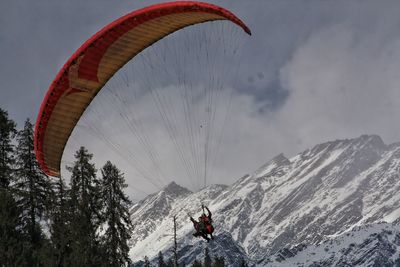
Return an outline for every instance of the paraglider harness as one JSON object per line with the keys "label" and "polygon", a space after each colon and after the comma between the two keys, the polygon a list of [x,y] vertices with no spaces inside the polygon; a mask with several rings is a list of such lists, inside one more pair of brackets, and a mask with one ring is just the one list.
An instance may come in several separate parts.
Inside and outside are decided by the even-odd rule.
{"label": "paraglider harness", "polygon": [[[210,239],[214,239],[214,238],[212,234],[214,230],[214,228],[212,224],[211,212],[210,211],[206,206],[202,205],[203,213],[199,218],[199,221],[194,220],[189,214],[190,218],[190,219],[193,223],[196,233],[193,234],[193,236],[198,237],[203,237],[208,243]],[[204,208],[207,210],[208,214],[207,216],[205,213]],[[207,236],[210,235],[210,237]]]}

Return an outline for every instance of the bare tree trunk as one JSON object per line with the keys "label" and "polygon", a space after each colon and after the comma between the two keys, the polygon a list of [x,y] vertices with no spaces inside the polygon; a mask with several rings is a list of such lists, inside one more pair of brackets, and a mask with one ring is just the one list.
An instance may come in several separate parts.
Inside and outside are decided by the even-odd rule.
{"label": "bare tree trunk", "polygon": [[174,227],[174,267],[178,267],[178,262],[177,249],[177,245],[176,228],[176,216],[173,217]]}

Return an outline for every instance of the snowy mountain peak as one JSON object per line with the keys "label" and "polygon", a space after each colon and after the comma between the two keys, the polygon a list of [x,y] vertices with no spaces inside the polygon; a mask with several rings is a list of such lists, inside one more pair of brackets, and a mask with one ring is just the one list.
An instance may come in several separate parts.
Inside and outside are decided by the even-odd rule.
{"label": "snowy mountain peak", "polygon": [[310,151],[319,152],[326,149],[332,150],[345,148],[360,149],[360,148],[367,149],[372,149],[378,151],[382,151],[387,149],[387,145],[383,141],[380,136],[376,135],[361,135],[360,137],[351,139],[338,139],[334,141],[331,141],[316,145],[311,150],[307,150],[306,152]]}
{"label": "snowy mountain peak", "polygon": [[316,246],[328,238],[333,238],[359,226],[383,221],[400,223],[400,182],[399,178],[400,162],[400,144],[385,145],[380,137],[375,135],[363,135],[357,138],[332,141],[317,145],[288,159],[282,153],[261,167],[254,173],[243,177],[229,187],[218,185],[210,185],[197,192],[192,193],[176,184],[171,184],[161,191],[149,196],[132,208],[132,215],[135,226],[135,233],[132,237],[131,255],[133,259],[144,256],[155,257],[159,251],[168,251],[171,245],[171,236],[165,234],[172,229],[172,215],[177,216],[178,230],[178,242],[188,248],[195,243],[202,241],[192,238],[193,227],[187,215],[197,216],[202,212],[201,203],[206,204],[212,212],[217,236],[226,230],[238,246],[242,247],[249,258],[257,262],[285,248],[292,248],[301,243]]}
{"label": "snowy mountain peak", "polygon": [[362,135],[358,138],[356,138],[356,140],[358,139],[363,140],[368,143],[374,143],[380,146],[386,146],[380,136],[376,135]]}
{"label": "snowy mountain peak", "polygon": [[182,197],[187,196],[187,195],[192,193],[191,191],[186,188],[181,186],[177,184],[174,181],[170,183],[165,187],[161,190],[164,192],[169,196],[173,198]]}
{"label": "snowy mountain peak", "polygon": [[265,164],[258,169],[253,175],[253,177],[260,177],[270,174],[276,173],[277,168],[278,169],[282,169],[285,166],[287,166],[291,164],[290,160],[285,157],[283,153],[281,153],[273,158]]}
{"label": "snowy mountain peak", "polygon": [[290,163],[289,159],[286,158],[283,153],[280,154],[274,157],[271,161],[272,162],[276,164],[283,165],[283,164],[285,165],[290,164]]}
{"label": "snowy mountain peak", "polygon": [[358,138],[353,139],[353,143],[362,147],[365,149],[370,149],[382,152],[383,151],[387,149],[387,146],[383,141],[380,136],[376,135],[362,135]]}

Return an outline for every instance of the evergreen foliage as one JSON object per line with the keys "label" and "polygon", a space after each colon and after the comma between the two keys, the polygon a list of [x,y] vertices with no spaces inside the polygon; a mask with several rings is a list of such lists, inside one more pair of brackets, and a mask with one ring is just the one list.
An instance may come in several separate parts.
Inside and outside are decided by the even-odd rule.
{"label": "evergreen foliage", "polygon": [[160,251],[158,255],[158,267],[165,267],[167,266],[165,262],[164,263],[164,258],[162,252]]}
{"label": "evergreen foliage", "polygon": [[224,267],[225,265],[225,261],[223,257],[222,256],[220,257],[216,256],[215,258],[214,256],[214,261],[212,266],[215,267]]}
{"label": "evergreen foliage", "polygon": [[71,255],[72,265],[77,266],[93,266],[101,264],[103,252],[101,248],[97,231],[101,222],[100,212],[102,209],[100,198],[100,182],[96,177],[96,170],[94,164],[90,162],[93,156],[82,146],[75,154],[75,161],[73,165],[66,168],[71,172],[70,191],[70,205],[72,209],[71,218]]}
{"label": "evergreen foliage", "polygon": [[104,208],[102,216],[102,223],[105,224],[106,230],[103,236],[103,245],[105,250],[106,262],[108,266],[121,266],[126,263],[130,264],[128,242],[131,236],[132,224],[129,212],[129,208],[132,203],[123,191],[127,186],[124,178],[119,169],[109,161],[108,161],[101,170],[102,175],[101,190],[101,198],[104,204]]}
{"label": "evergreen foliage", "polygon": [[71,240],[71,219],[72,211],[69,206],[70,200],[68,195],[69,191],[62,178],[60,176],[54,184],[54,193],[52,197],[51,218],[50,216],[51,221],[50,225],[51,241],[53,248],[53,258],[55,266],[69,266],[72,264],[70,260],[72,238]]}
{"label": "evergreen foliage", "polygon": [[15,201],[10,191],[1,188],[0,191],[0,266],[21,266],[25,265],[22,255],[23,249],[23,236],[21,230],[21,219],[22,213]]}
{"label": "evergreen foliage", "polygon": [[40,264],[43,251],[47,245],[41,225],[49,205],[49,198],[51,190],[51,186],[49,178],[42,172],[36,160],[33,144],[33,126],[28,118],[25,123],[24,128],[17,133],[16,165],[15,176],[15,183],[13,187],[17,195],[17,204],[22,213],[21,221],[22,223],[22,230],[26,238],[26,245],[24,248],[28,265],[35,266]]}
{"label": "evergreen foliage", "polygon": [[248,266],[247,262],[243,259],[242,258],[240,267],[248,267]]}
{"label": "evergreen foliage", "polygon": [[150,267],[151,266],[149,260],[147,256],[145,256],[144,261],[144,267]]}
{"label": "evergreen foliage", "polygon": [[196,259],[192,264],[191,267],[202,267],[203,266],[201,262]]}
{"label": "evergreen foliage", "polygon": [[174,267],[174,262],[173,257],[170,257],[167,263],[167,267]]}
{"label": "evergreen foliage", "polygon": [[8,113],[0,108],[0,266],[15,266],[24,264],[22,256],[23,246],[23,237],[21,229],[22,225],[21,221],[22,217],[22,212],[16,204],[14,193],[9,186],[13,176],[13,166],[15,162],[14,157],[14,147],[12,140],[16,133],[16,124],[8,118]]}
{"label": "evergreen foliage", "polygon": [[[70,188],[66,185],[61,177],[52,180],[41,171],[34,152],[33,135],[33,126],[29,119],[25,122],[23,129],[17,132],[15,123],[8,118],[8,113],[0,108],[0,266],[59,266],[125,266],[130,263],[128,255],[129,249],[127,242],[130,237],[132,226],[129,213],[130,201],[123,191],[127,187],[123,176],[119,170],[108,161],[102,170],[103,180],[97,179],[95,165],[91,163],[92,157],[85,148],[81,147],[76,153],[73,165],[67,168],[71,173]],[[47,237],[43,230],[45,226],[48,231]]]}
{"label": "evergreen foliage", "polygon": [[204,267],[211,267],[212,261],[210,256],[208,247],[206,247],[204,253]]}
{"label": "evergreen foliage", "polygon": [[8,188],[12,174],[12,168],[14,163],[14,159],[13,155],[14,151],[14,145],[12,144],[12,140],[16,133],[16,128],[15,130],[16,125],[14,121],[10,120],[7,112],[0,108],[0,188]]}

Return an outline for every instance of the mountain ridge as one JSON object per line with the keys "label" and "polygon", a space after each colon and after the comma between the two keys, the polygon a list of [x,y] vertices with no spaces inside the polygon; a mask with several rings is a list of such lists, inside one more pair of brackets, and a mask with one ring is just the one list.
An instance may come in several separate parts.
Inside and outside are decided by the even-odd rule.
{"label": "mountain ridge", "polygon": [[352,266],[356,267],[371,266],[400,266],[400,227],[392,224],[384,223],[373,224],[357,227],[332,239],[328,239],[317,245],[308,245],[302,244],[290,249],[283,249],[267,259],[263,263],[264,266],[273,267],[296,266],[317,266],[321,267],[336,266]]}
{"label": "mountain ridge", "polygon": [[[147,232],[133,235],[131,254],[132,258],[144,257],[144,253],[151,258],[156,256],[159,251],[168,251],[172,244],[170,237],[168,241],[164,233],[172,229],[171,218],[172,214],[176,215],[179,227],[178,236],[182,246],[193,245],[200,241],[190,237],[192,231],[192,226],[188,219],[187,213],[195,215],[201,213],[200,203],[206,203],[213,213],[216,231],[224,231],[229,233],[238,246],[242,247],[251,262],[258,262],[286,247],[293,247],[301,243],[318,244],[330,236],[336,236],[354,227],[384,221],[392,222],[400,219],[400,197],[397,193],[400,186],[398,179],[400,167],[400,143],[386,145],[378,135],[363,135],[357,138],[330,141],[317,145],[287,159],[283,154],[279,154],[254,172],[241,178],[230,186],[212,185],[198,192],[188,192],[176,198],[166,198],[163,204],[159,197],[156,202],[153,195],[146,198],[141,203],[141,208],[132,209],[131,213],[139,230]],[[148,243],[154,244],[150,251],[135,248]],[[162,216],[144,212],[149,210],[162,211]]]}

